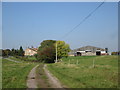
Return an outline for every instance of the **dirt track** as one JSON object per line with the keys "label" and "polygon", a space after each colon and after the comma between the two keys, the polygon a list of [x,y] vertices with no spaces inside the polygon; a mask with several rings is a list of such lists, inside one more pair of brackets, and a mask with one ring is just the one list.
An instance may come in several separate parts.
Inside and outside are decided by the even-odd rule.
{"label": "dirt track", "polygon": [[37,88],[37,83],[35,79],[36,77],[36,68],[40,65],[36,65],[30,72],[28,76],[27,85],[28,88]]}
{"label": "dirt track", "polygon": [[14,60],[9,58],[5,58],[6,60],[18,63],[22,63],[22,62]]}
{"label": "dirt track", "polygon": [[62,90],[65,90],[57,78],[52,75],[47,69],[47,66],[45,64],[43,68],[45,72],[46,76],[47,75],[50,85],[51,83],[52,88],[62,88]]}
{"label": "dirt track", "polygon": [[[36,65],[30,72],[28,76],[27,84],[28,90],[30,89],[28,88],[34,88],[32,89],[38,88],[37,85],[39,84],[40,85],[44,85],[41,87],[47,88],[49,87],[43,87],[48,85],[45,83],[44,82],[42,79],[43,78],[37,78],[36,75],[36,68],[40,65]],[[47,67],[45,64],[43,67],[45,73],[43,74],[47,76],[45,77],[49,78],[47,80],[49,81],[47,81],[50,85],[49,89],[50,88],[55,88],[53,89],[62,88],[62,90],[65,90],[57,78],[52,75],[47,69]],[[36,79],[37,79],[37,80],[36,81]],[[41,83],[41,81],[42,81],[42,82]]]}

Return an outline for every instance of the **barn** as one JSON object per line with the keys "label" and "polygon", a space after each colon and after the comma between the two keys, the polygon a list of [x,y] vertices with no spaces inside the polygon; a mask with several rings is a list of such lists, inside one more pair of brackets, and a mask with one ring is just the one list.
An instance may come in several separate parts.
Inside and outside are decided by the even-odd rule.
{"label": "barn", "polygon": [[70,51],[72,52],[69,52],[75,55],[73,56],[87,56],[100,55],[108,55],[108,48],[105,48],[105,49],[93,46],[85,46],[80,48]]}

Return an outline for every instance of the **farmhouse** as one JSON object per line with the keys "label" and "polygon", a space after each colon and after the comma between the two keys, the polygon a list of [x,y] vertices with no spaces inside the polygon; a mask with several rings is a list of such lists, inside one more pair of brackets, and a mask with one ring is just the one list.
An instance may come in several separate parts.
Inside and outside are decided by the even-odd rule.
{"label": "farmhouse", "polygon": [[108,48],[105,48],[105,49],[92,46],[87,46],[83,47],[73,50],[69,53],[69,56],[85,56],[98,55],[108,55]]}
{"label": "farmhouse", "polygon": [[28,48],[25,50],[25,54],[23,55],[28,56],[33,56],[34,54],[38,54],[37,53],[38,48]]}

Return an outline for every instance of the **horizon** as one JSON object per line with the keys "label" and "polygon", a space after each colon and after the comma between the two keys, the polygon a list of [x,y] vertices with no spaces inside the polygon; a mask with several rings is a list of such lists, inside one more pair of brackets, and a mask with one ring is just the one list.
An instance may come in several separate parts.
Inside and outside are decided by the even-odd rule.
{"label": "horizon", "polygon": [[101,2],[61,2],[57,3],[53,2],[44,2],[46,3],[40,2],[17,2],[19,3],[11,2],[12,3],[7,2],[3,2],[2,7],[3,25],[2,36],[3,34],[2,43],[3,41],[2,49],[10,49],[14,48],[18,50],[21,45],[24,49],[31,46],[38,47],[43,40],[59,40],[64,41],[68,44],[69,44],[71,49],[74,49],[89,45],[92,46],[103,48],[108,48],[109,52],[118,51],[118,9],[117,2],[105,2],[91,17],[78,27],[71,33],[63,39],[62,37],[83,20],[84,16],[85,17],[98,6]]}

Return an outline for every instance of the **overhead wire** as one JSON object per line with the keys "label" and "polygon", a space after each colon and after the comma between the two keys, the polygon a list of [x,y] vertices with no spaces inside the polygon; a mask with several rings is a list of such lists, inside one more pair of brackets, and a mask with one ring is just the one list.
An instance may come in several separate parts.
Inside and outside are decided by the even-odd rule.
{"label": "overhead wire", "polygon": [[105,0],[99,5],[91,12],[78,24],[68,32],[62,37],[60,38],[65,38],[66,37],[78,27],[84,22],[97,10],[105,3]]}

